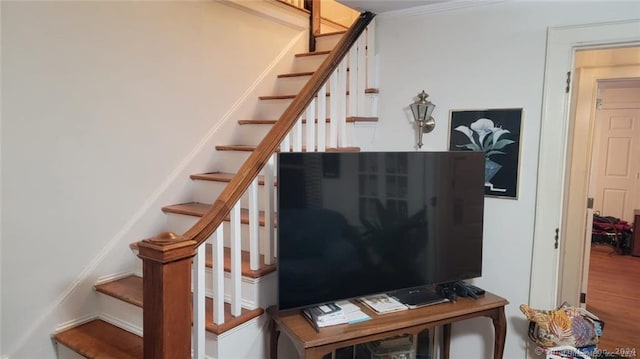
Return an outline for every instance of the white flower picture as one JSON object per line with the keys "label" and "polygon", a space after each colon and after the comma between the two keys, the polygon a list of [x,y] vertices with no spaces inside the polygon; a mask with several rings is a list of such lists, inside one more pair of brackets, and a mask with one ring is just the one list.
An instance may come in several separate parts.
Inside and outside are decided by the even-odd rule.
{"label": "white flower picture", "polygon": [[520,146],[519,142],[522,117],[522,109],[492,109],[484,110],[451,111],[449,150],[454,151],[474,151],[483,152],[485,156],[485,195],[513,198],[517,198],[519,150]]}

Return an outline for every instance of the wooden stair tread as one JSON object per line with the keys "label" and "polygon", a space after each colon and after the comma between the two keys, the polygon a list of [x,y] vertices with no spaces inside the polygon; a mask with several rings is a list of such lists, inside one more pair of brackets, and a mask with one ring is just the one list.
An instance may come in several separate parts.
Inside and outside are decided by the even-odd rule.
{"label": "wooden stair tread", "polygon": [[[166,213],[173,213],[201,217],[210,209],[211,205],[203,203],[195,202],[187,202],[189,203],[176,204],[163,207],[162,211]],[[241,223],[245,224],[249,224],[249,213],[248,209],[242,208],[241,211]],[[264,226],[264,211],[259,211],[259,222],[260,226]],[[230,221],[230,216],[228,215],[225,217],[225,221]],[[276,220],[273,221],[277,224]]]}
{"label": "wooden stair tread", "polygon": [[310,72],[305,72],[289,73],[281,74],[277,75],[277,78],[288,78],[297,77],[312,76],[314,73],[314,71],[308,71]]}
{"label": "wooden stair tread", "polygon": [[[231,314],[231,307],[229,303],[225,303],[225,322],[221,325],[217,325],[213,323],[213,299],[207,297],[205,301],[206,319],[206,330],[215,334],[220,334],[252,319],[261,315],[265,311],[260,308],[250,310],[242,307],[240,316],[234,318]],[[103,285],[109,284],[114,290],[108,293],[102,292],[131,304],[142,303],[143,282],[141,277],[132,275],[127,277],[112,281]],[[112,357],[115,358],[126,358],[124,357]]]}
{"label": "wooden stair tread", "polygon": [[[240,120],[237,122],[241,125],[248,125],[262,124],[273,125],[278,121],[274,119],[258,119],[256,120]],[[370,122],[378,122],[379,118],[377,117],[352,116],[351,116],[346,118],[346,123]],[[331,122],[330,118],[326,118],[325,120],[326,124]],[[307,123],[307,119],[302,119],[302,123],[305,124]],[[318,123],[317,117],[314,121],[314,123]]]}
{"label": "wooden stair tread", "polygon": [[[218,145],[215,150],[222,151],[251,151],[255,150],[256,146],[254,145]],[[335,148],[331,147],[327,147],[325,151],[328,152],[360,152],[360,147],[341,147]],[[307,152],[306,147],[302,145],[302,152]]]}
{"label": "wooden stair tread", "polygon": [[295,54],[295,57],[301,57],[318,56],[327,55],[332,51],[326,50],[328,51],[324,51],[308,52]]}
{"label": "wooden stair tread", "polygon": [[[235,175],[234,173],[214,172],[209,172],[211,173],[194,174],[189,177],[193,180],[201,180],[217,182],[230,182]],[[260,175],[258,178],[258,185],[264,185],[264,176]],[[274,185],[276,185],[276,181],[274,178]]]}
{"label": "wooden stair tread", "polygon": [[139,359],[143,358],[143,341],[141,337],[99,319],[91,321],[56,334],[54,335],[54,339],[87,358],[114,359]]}
{"label": "wooden stair tread", "polygon": [[142,308],[143,304],[143,295],[142,278],[134,275],[130,275],[125,277],[100,284],[94,286],[96,291],[116,298]]}
{"label": "wooden stair tread", "polygon": [[217,145],[216,144],[215,149],[219,151],[241,151],[250,152],[255,150],[256,146],[254,145]]}
{"label": "wooden stair tread", "polygon": [[[259,96],[260,101],[261,100],[282,100],[293,99],[298,95],[296,94],[292,94],[288,95],[271,95]],[[379,93],[379,89],[375,88],[368,88],[366,89],[365,90],[365,94],[377,94]],[[327,98],[331,95],[328,91],[326,94]],[[345,95],[349,95],[349,91],[347,91]]]}

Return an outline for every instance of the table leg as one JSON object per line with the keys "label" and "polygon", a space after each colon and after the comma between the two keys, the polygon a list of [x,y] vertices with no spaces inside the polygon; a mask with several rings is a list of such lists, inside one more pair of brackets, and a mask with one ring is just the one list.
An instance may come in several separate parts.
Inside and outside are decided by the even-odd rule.
{"label": "table leg", "polygon": [[269,351],[269,358],[272,359],[277,359],[278,354],[278,343],[280,332],[277,328],[277,323],[276,325],[275,321],[271,320],[270,322],[270,326],[269,330],[270,332]]}
{"label": "table leg", "polygon": [[495,332],[494,345],[494,359],[502,359],[504,350],[506,335],[506,319],[504,310],[504,306],[496,309],[496,313],[492,317]]}
{"label": "table leg", "polygon": [[450,354],[450,350],[451,328],[451,324],[447,324],[443,325],[443,339],[442,352],[442,356],[441,354],[442,359],[449,359]]}

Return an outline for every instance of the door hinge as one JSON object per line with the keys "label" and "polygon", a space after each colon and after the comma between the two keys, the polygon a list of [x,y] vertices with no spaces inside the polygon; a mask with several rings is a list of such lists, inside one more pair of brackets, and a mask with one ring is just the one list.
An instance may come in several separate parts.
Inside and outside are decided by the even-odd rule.
{"label": "door hinge", "polygon": [[586,304],[586,293],[582,292],[584,293],[580,293],[580,303],[582,304]]}
{"label": "door hinge", "polygon": [[596,110],[602,110],[603,106],[603,100],[601,98],[597,98],[596,101]]}
{"label": "door hinge", "polygon": [[565,92],[568,93],[569,93],[570,89],[571,79],[571,71],[570,71],[568,72],[567,73],[566,85]]}
{"label": "door hinge", "polygon": [[588,198],[587,201],[587,208],[589,209],[593,209],[594,205],[594,198]]}
{"label": "door hinge", "polygon": [[555,230],[555,238],[554,236],[555,241],[554,248],[557,249],[558,249],[559,232],[559,230],[557,227]]}

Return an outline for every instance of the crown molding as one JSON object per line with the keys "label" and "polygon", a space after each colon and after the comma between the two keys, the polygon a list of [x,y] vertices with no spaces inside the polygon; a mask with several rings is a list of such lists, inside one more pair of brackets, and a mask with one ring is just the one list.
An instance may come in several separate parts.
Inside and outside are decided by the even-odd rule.
{"label": "crown molding", "polygon": [[448,1],[416,7],[386,12],[377,15],[378,18],[387,18],[406,17],[438,13],[458,10],[476,7],[480,7],[498,4],[507,1],[505,0],[484,0],[480,1],[464,0],[456,0],[452,1]]}

